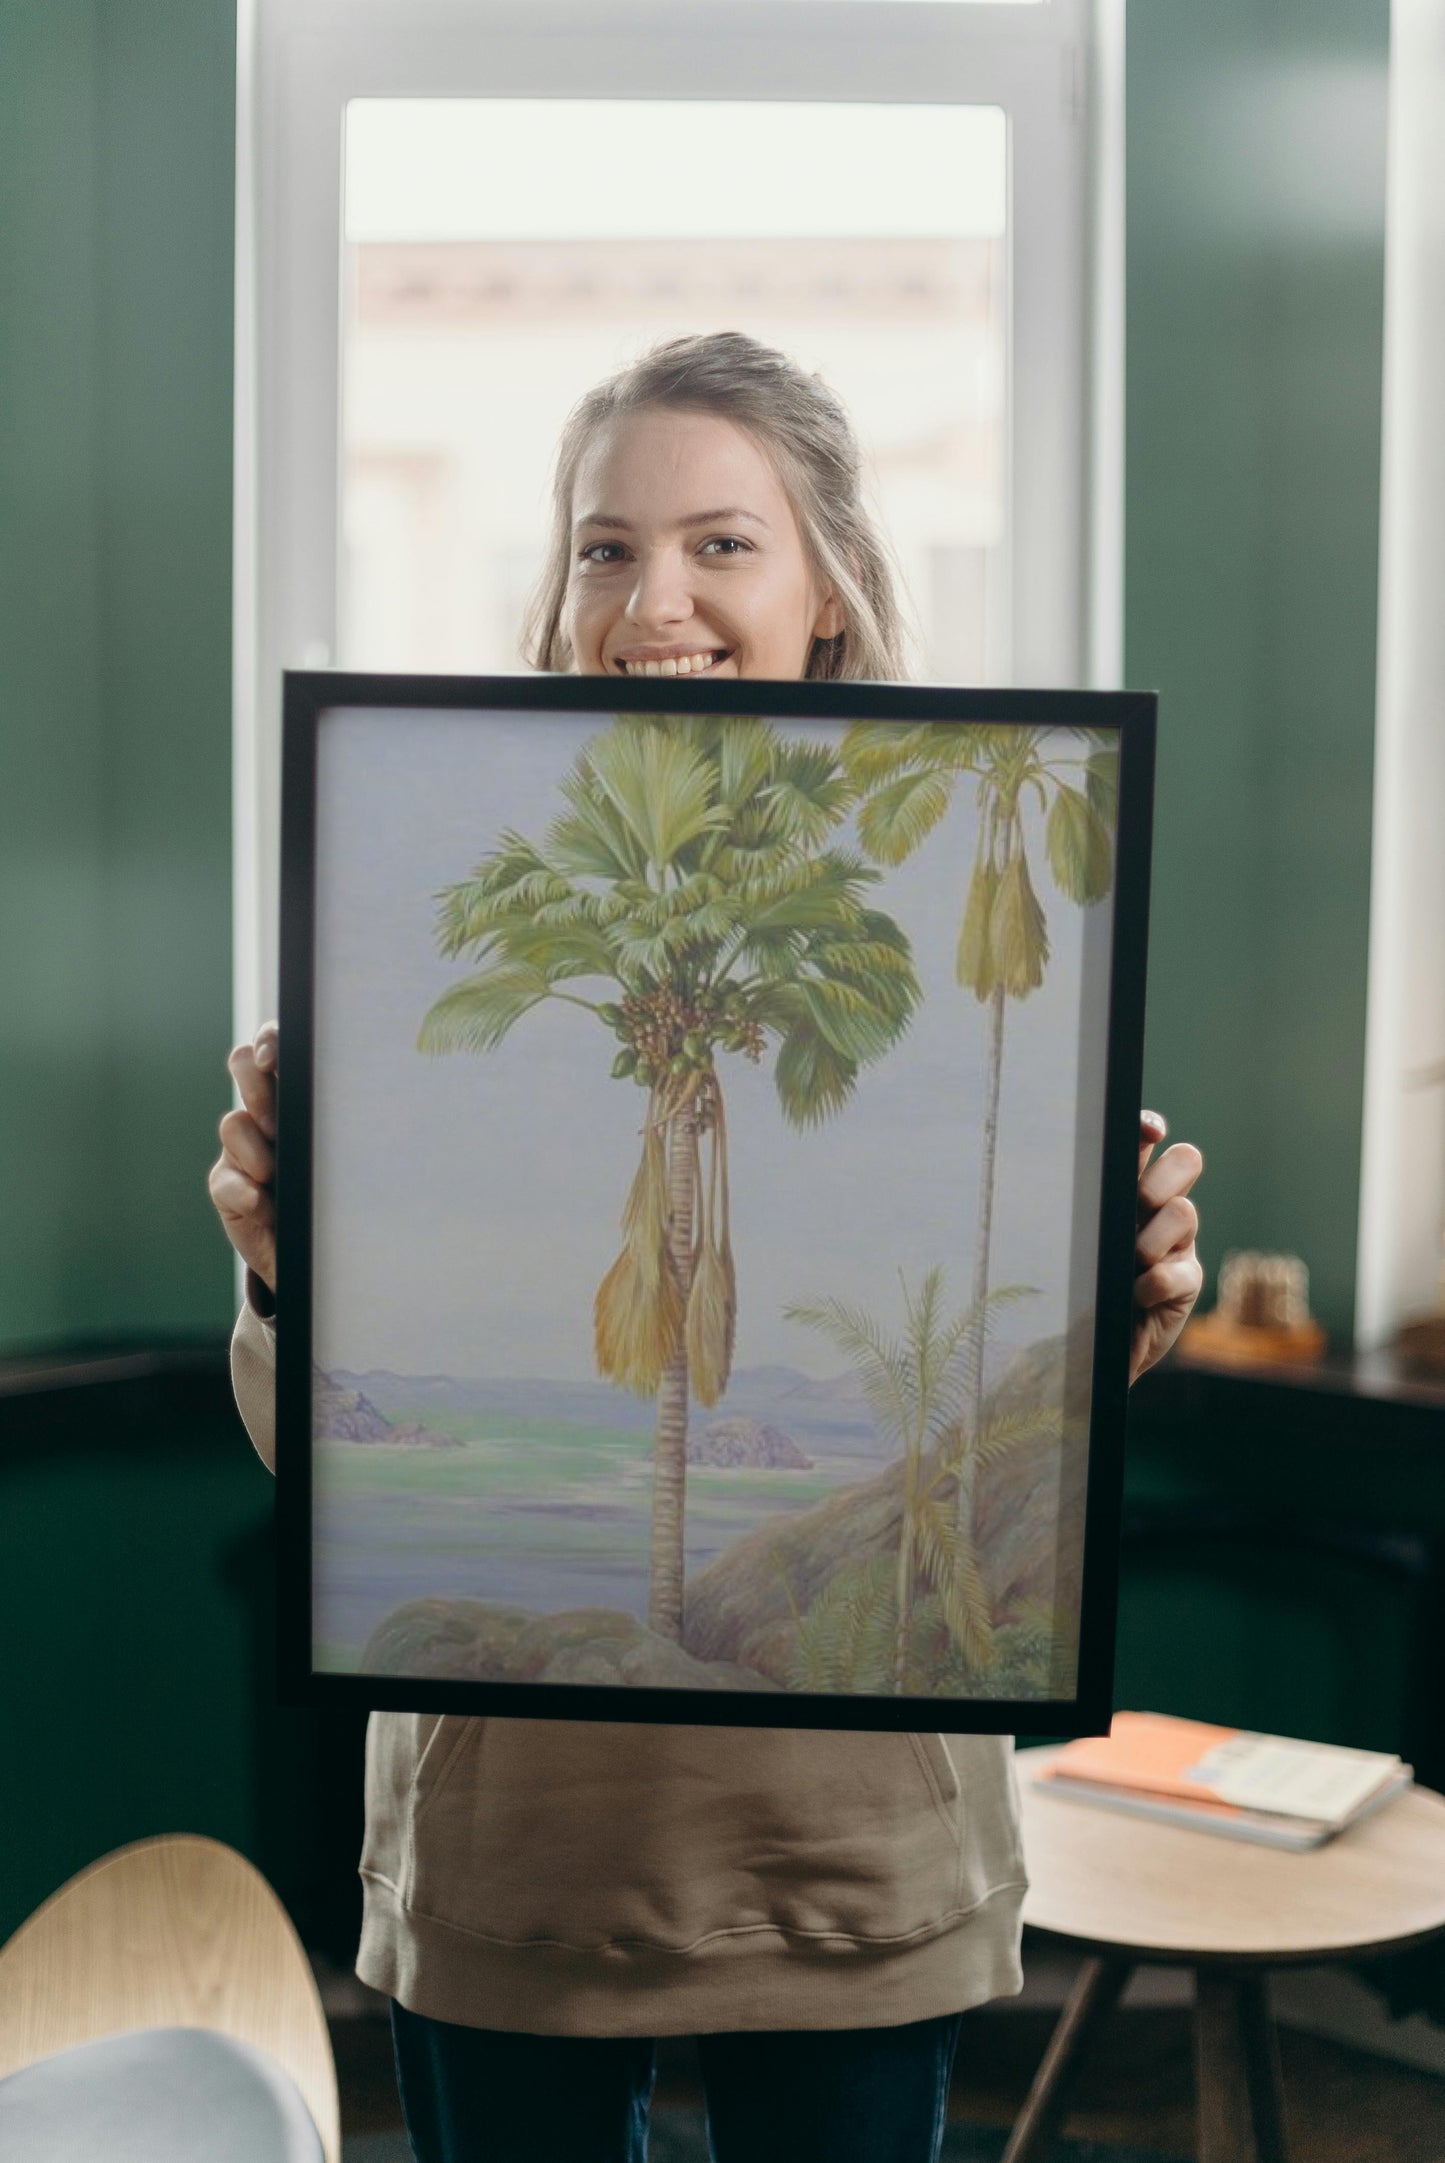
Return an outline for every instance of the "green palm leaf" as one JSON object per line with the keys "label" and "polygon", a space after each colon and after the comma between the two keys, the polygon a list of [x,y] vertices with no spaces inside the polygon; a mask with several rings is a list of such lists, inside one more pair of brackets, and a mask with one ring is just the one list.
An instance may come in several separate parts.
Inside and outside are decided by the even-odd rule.
{"label": "green palm leaf", "polygon": [[434,1003],[423,1020],[417,1048],[431,1054],[463,1050],[486,1052],[497,1048],[518,1020],[549,995],[549,979],[544,972],[524,962],[499,962],[450,987]]}
{"label": "green palm leaf", "polygon": [[770,835],[804,849],[816,848],[834,830],[851,804],[853,792],[832,746],[795,739],[779,742],[769,781],[759,794],[766,813],[766,830]]}
{"label": "green palm leaf", "polygon": [[620,815],[652,865],[661,868],[672,865],[686,845],[722,823],[724,815],[714,798],[714,770],[684,733],[641,727],[622,718],[590,745],[588,755],[594,782]]}
{"label": "green palm leaf", "polygon": [[880,1430],[893,1441],[901,1442],[913,1419],[915,1390],[905,1349],[867,1310],[832,1296],[816,1302],[795,1302],[784,1307],[785,1318],[826,1335],[853,1364]]}
{"label": "green palm leaf", "polygon": [[561,785],[561,792],[573,808],[555,820],[547,831],[546,844],[550,860],[569,877],[597,879],[614,884],[625,882],[645,883],[647,864],[645,847],[614,804],[597,791],[589,763],[584,758]]}
{"label": "green palm leaf", "polygon": [[723,721],[718,734],[713,755],[716,759],[718,804],[729,821],[735,819],[766,784],[776,756],[777,733],[745,718]]}
{"label": "green palm leaf", "polygon": [[1045,842],[1051,871],[1058,887],[1073,902],[1085,904],[1100,900],[1109,890],[1112,881],[1113,853],[1110,831],[1085,792],[1058,781],[1046,819]]}
{"label": "green palm leaf", "polygon": [[1117,825],[1118,753],[1113,749],[1103,749],[1090,754],[1085,763],[1086,792],[1090,803],[1111,834]]}
{"label": "green palm leaf", "polygon": [[775,1087],[785,1117],[790,1124],[803,1128],[816,1126],[841,1109],[855,1089],[859,1064],[838,1050],[810,1019],[798,1019],[781,1039],[774,1066]]}
{"label": "green palm leaf", "polygon": [[935,771],[909,772],[868,796],[859,814],[858,833],[866,850],[884,864],[901,865],[942,820],[951,802],[952,776]]}

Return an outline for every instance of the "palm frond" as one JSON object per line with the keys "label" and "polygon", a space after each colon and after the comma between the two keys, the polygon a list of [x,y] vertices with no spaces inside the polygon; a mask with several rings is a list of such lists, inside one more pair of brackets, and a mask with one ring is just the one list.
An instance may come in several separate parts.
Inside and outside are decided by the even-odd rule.
{"label": "palm frond", "polygon": [[974,766],[981,744],[980,732],[962,728],[939,728],[936,724],[911,722],[870,722],[853,724],[845,732],[840,748],[841,760],[856,790],[863,793],[887,784],[907,772],[930,771],[952,775]]}
{"label": "palm frond", "polygon": [[550,983],[587,976],[617,977],[618,957],[615,942],[587,921],[550,919],[540,910],[527,918],[509,921],[495,928],[487,940],[492,954],[498,960],[533,968]]}
{"label": "palm frond", "polygon": [[1016,848],[1000,871],[990,914],[990,948],[997,979],[1010,997],[1021,1000],[1042,983],[1050,952],[1045,916],[1033,886],[1022,846]]}
{"label": "palm frond", "polygon": [[588,759],[596,785],[615,808],[652,865],[660,869],[673,865],[687,844],[722,824],[724,815],[714,799],[713,774],[707,760],[682,732],[640,728],[620,716],[614,726],[588,744]]}
{"label": "palm frond", "polygon": [[424,1017],[418,1039],[418,1049],[430,1055],[460,1050],[488,1052],[500,1045],[518,1020],[549,995],[549,982],[546,974],[524,961],[501,961],[453,985],[435,1001]]}
{"label": "palm frond", "polygon": [[833,1296],[820,1301],[788,1303],[783,1318],[822,1333],[852,1362],[882,1432],[896,1442],[903,1440],[914,1413],[913,1383],[904,1349],[867,1311]]}
{"label": "palm frond", "polygon": [[549,860],[572,877],[591,878],[614,884],[630,881],[644,885],[648,860],[645,845],[616,804],[598,788],[590,759],[584,752],[559,787],[571,809],[559,815],[547,830],[546,845]]}
{"label": "palm frond", "polygon": [[1096,750],[1085,760],[1085,785],[1089,803],[1112,835],[1117,823],[1118,775],[1118,751],[1112,748]]}
{"label": "palm frond", "polygon": [[594,1301],[594,1356],[599,1373],[644,1397],[653,1397],[682,1337],[685,1313],[683,1296],[668,1250],[669,1201],[665,1133],[656,1118],[649,1116],[639,1165],[629,1190],[622,1217],[624,1245],[599,1285]]}
{"label": "palm frond", "polygon": [[784,1032],[774,1064],[775,1087],[786,1120],[802,1129],[821,1124],[826,1118],[841,1109],[855,1090],[859,1068],[858,1061],[846,1055],[822,1032],[810,1015],[800,1015]]}
{"label": "palm frond", "polygon": [[992,917],[998,890],[998,874],[989,856],[981,848],[971,876],[956,955],[956,981],[964,988],[972,989],[980,1002],[986,1002],[993,996],[998,980],[992,941]]}
{"label": "palm frond", "polygon": [[792,1663],[792,1687],[826,1693],[882,1693],[891,1689],[897,1620],[895,1583],[891,1561],[885,1557],[843,1568],[832,1576],[803,1619]]}
{"label": "palm frond", "polygon": [[437,895],[437,940],[440,953],[453,957],[478,946],[491,930],[508,918],[568,899],[576,892],[567,879],[521,836],[504,833],[498,849],[478,864],[470,878],[446,887]]}
{"label": "palm frond", "polygon": [[901,865],[921,844],[945,816],[952,797],[952,776],[932,770],[905,774],[866,797],[858,817],[858,836],[868,853],[887,865]]}
{"label": "palm frond", "polygon": [[801,739],[778,737],[767,782],[757,794],[764,811],[768,833],[801,849],[816,849],[845,816],[854,794],[834,747]]}
{"label": "palm frond", "polygon": [[712,750],[717,769],[716,798],[728,821],[735,820],[765,784],[771,770],[777,743],[776,730],[745,717],[722,720]]}
{"label": "palm frond", "polygon": [[878,998],[878,987],[831,975],[803,980],[798,987],[806,1014],[820,1034],[840,1056],[859,1067],[882,1058],[901,1034],[896,1014]]}
{"label": "palm frond", "polygon": [[1053,879],[1067,898],[1081,905],[1096,902],[1109,892],[1113,873],[1113,849],[1109,829],[1085,792],[1057,781],[1045,824],[1045,843]]}

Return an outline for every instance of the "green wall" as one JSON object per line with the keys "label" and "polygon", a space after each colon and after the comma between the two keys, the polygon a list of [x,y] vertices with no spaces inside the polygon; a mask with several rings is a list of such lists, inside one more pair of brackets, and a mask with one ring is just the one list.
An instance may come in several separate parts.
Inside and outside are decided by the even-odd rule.
{"label": "green wall", "polygon": [[1387,0],[1130,0],[1128,19],[1126,681],[1161,691],[1161,735],[1146,1092],[1209,1160],[1200,1196],[1207,1268],[1231,1245],[1290,1249],[1309,1262],[1315,1310],[1337,1332],[1351,1328],[1361,1125],[1373,737],[1382,329]]}
{"label": "green wall", "polygon": [[163,1334],[223,1328],[230,1306],[230,1268],[204,1193],[229,1044],[232,251],[235,15],[232,0],[0,0],[0,551],[0,1196],[0,1350],[120,1333]]}

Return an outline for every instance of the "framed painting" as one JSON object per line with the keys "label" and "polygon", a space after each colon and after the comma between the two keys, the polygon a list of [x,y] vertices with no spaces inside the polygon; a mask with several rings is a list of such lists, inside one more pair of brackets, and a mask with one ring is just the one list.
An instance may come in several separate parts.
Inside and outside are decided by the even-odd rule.
{"label": "framed painting", "polygon": [[1124,1418],[1132,1307],[1154,719],[1152,696],[672,679],[375,677],[325,673],[286,678],[278,1169],[278,1456],[282,1688],[289,1700],[530,1717],[1056,1734],[1105,1730],[1111,1702]]}

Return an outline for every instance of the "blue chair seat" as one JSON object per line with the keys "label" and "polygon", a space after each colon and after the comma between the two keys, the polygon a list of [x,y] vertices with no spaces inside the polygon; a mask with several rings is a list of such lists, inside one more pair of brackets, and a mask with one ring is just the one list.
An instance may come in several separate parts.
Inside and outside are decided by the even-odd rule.
{"label": "blue chair seat", "polygon": [[288,2074],[263,2052],[228,2036],[194,2027],[141,2029],[66,2048],[0,2080],[0,2154],[11,2163],[325,2163],[321,2140],[300,2092]]}

